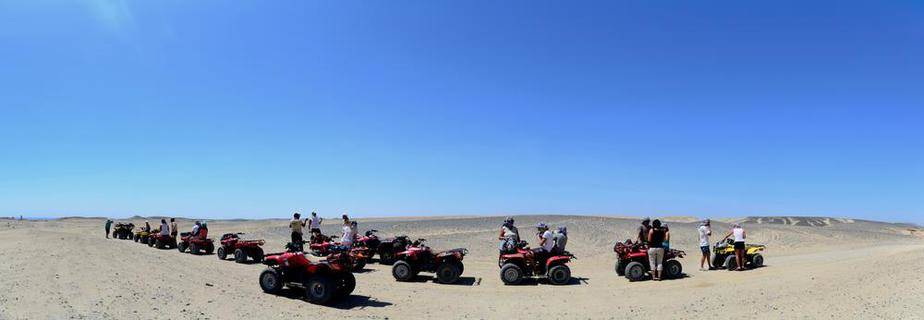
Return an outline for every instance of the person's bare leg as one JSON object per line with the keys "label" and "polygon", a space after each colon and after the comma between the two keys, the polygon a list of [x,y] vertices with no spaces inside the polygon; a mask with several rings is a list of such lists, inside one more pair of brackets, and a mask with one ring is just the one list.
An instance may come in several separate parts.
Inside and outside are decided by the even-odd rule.
{"label": "person's bare leg", "polygon": [[744,261],[743,256],[743,250],[739,249],[737,250],[736,251],[736,255],[737,269],[740,270],[744,270],[744,266],[743,261]]}

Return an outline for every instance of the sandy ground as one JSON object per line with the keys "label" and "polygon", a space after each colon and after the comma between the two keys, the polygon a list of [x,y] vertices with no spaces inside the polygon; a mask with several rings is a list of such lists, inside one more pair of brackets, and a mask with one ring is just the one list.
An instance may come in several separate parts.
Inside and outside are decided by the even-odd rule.
{"label": "sandy ground", "polygon": [[[517,216],[522,233],[539,220],[555,225],[568,225],[571,236],[568,249],[580,258],[571,265],[576,280],[571,285],[555,286],[536,281],[522,286],[504,286],[499,279],[494,240],[501,217],[477,217],[360,219],[361,229],[378,228],[384,235],[405,234],[428,239],[434,249],[466,247],[470,250],[461,284],[439,285],[423,277],[420,282],[395,283],[388,266],[373,264],[357,275],[357,288],[350,298],[331,307],[309,304],[292,293],[280,296],[262,293],[256,279],[264,265],[220,261],[214,256],[199,256],[155,249],[129,241],[104,239],[101,219],[73,219],[27,222],[0,220],[0,319],[219,319],[324,317],[394,319],[425,318],[526,319],[593,318],[725,318],[737,316],[754,319],[807,318],[878,318],[907,319],[924,317],[924,240],[910,233],[905,225],[837,219],[800,223],[784,219],[749,219],[745,225],[753,242],[767,244],[766,267],[743,272],[699,271],[695,221],[681,217],[672,219],[673,246],[692,253],[683,260],[686,278],[671,281],[631,283],[614,273],[613,241],[629,238],[637,222],[631,219],[576,216]],[[248,236],[267,239],[267,252],[280,251],[288,236],[285,219],[253,221],[209,221],[212,237],[228,232],[247,232]],[[716,234],[729,225],[715,223]],[[335,225],[326,225],[325,233],[333,233]],[[190,222],[180,221],[181,228],[188,229]]]}

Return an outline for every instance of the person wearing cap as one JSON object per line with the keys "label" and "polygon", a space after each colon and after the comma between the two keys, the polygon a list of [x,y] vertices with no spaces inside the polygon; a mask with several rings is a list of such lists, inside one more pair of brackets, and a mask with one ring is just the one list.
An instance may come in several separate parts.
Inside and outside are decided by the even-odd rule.
{"label": "person wearing cap", "polygon": [[637,242],[643,244],[648,242],[648,237],[651,226],[650,227],[651,220],[649,217],[645,217],[642,221],[638,229]]}
{"label": "person wearing cap", "polygon": [[536,257],[536,261],[542,262],[544,264],[545,257],[550,253],[551,253],[554,246],[553,236],[548,226],[544,223],[541,222],[537,224],[537,238],[539,242],[537,248],[533,249],[533,252]]}
{"label": "person wearing cap", "polygon": [[737,271],[744,271],[745,253],[745,246],[746,232],[739,223],[735,223],[732,229],[723,239],[723,241],[733,236],[734,242],[734,249],[736,257],[737,267]]}
{"label": "person wearing cap", "polygon": [[567,237],[567,228],[564,226],[559,226],[556,231],[553,235],[553,241],[554,245],[553,252],[557,254],[561,254],[565,252],[565,250],[568,238]]}
{"label": "person wearing cap", "polygon": [[498,235],[498,240],[500,240],[499,248],[500,254],[502,254],[513,251],[513,250],[519,242],[520,240],[517,229],[514,225],[514,219],[511,217],[506,217],[501,227],[499,237]]}
{"label": "person wearing cap", "polygon": [[[711,229],[711,222],[709,219],[705,219],[699,227],[698,229],[699,237],[699,241],[702,254],[700,265],[700,271],[712,270],[715,268],[711,265],[710,252],[710,242],[709,238],[712,234]],[[708,266],[708,269],[704,269],[704,264]]]}

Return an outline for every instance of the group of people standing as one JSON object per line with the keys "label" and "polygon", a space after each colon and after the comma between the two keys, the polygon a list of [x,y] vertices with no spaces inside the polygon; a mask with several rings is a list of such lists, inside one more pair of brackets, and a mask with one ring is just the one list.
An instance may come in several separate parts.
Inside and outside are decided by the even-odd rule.
{"label": "group of people standing", "polygon": [[[290,222],[291,236],[291,242],[299,250],[303,250],[303,246],[305,242],[303,235],[305,227],[308,227],[311,234],[309,241],[315,242],[323,237],[320,228],[324,218],[319,218],[316,212],[311,212],[311,216],[302,220],[300,213],[296,212]],[[358,225],[356,221],[351,221],[347,214],[342,214],[342,232],[340,245],[348,249],[352,247],[352,243],[356,237]]]}
{"label": "group of people standing", "polygon": [[[534,249],[532,249],[533,253],[540,256],[559,253],[564,253],[567,242],[567,228],[564,226],[559,226],[553,233],[545,222],[541,222],[536,225],[537,229],[536,238],[539,245]],[[514,252],[521,241],[518,230],[514,224],[515,220],[511,217],[507,217],[501,227],[498,239],[500,241],[499,248],[500,254]]]}
{"label": "group of people standing", "polygon": [[[660,274],[663,269],[663,261],[666,250],[669,250],[671,237],[669,227],[657,219],[652,221],[649,217],[642,220],[638,230],[637,242],[648,245],[649,262],[651,267],[653,279],[660,280]],[[711,263],[711,245],[710,238],[712,234],[710,218],[703,220],[698,228],[699,242],[702,255],[700,262],[700,270],[703,271],[717,269]],[[738,271],[743,270],[745,255],[745,245],[746,233],[742,226],[736,223],[732,227],[730,231],[723,239],[723,241],[733,236]]]}

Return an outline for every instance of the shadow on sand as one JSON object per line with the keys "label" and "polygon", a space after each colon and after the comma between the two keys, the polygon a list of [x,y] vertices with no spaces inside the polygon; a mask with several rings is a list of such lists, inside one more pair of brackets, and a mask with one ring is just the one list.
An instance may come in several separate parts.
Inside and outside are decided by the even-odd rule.
{"label": "shadow on sand", "polygon": [[[328,306],[329,307],[345,310],[355,309],[357,308],[361,309],[369,307],[378,308],[392,305],[392,303],[370,298],[371,297],[360,295],[351,295]],[[303,301],[308,303],[308,301],[304,294],[303,290],[296,288],[285,288],[276,296]]]}

